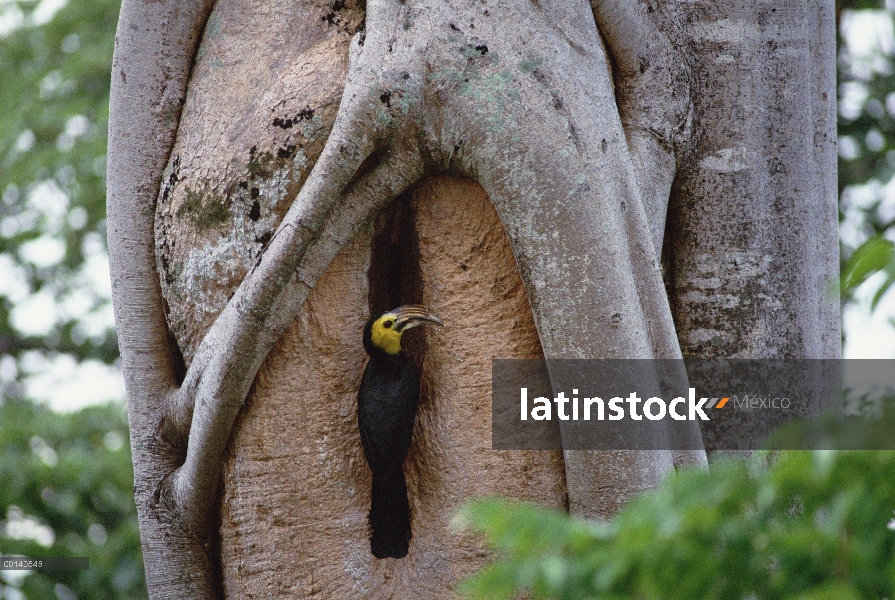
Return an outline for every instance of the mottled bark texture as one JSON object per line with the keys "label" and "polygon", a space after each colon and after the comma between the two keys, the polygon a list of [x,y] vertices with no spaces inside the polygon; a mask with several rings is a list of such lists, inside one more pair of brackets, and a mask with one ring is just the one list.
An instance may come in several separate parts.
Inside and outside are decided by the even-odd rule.
{"label": "mottled bark texture", "polygon": [[[478,542],[449,528],[450,515],[467,498],[492,492],[564,507],[584,516],[607,517],[635,493],[654,485],[675,465],[705,463],[704,452],[499,453],[490,451],[489,362],[492,357],[672,358],[686,356],[836,357],[839,305],[826,291],[836,272],[833,6],[820,0],[789,6],[736,0],[656,3],[619,0],[515,2],[440,0],[341,2],[124,0],[114,62],[109,165],[109,236],[115,307],[129,402],[139,518],[150,591],[155,598],[246,597],[450,597],[456,580],[488,558]],[[356,427],[355,394],[365,358],[359,336],[367,314],[407,302],[424,302],[445,320],[446,328],[412,334],[411,351],[423,368],[423,399],[407,467],[415,531],[408,558],[374,562],[368,552],[365,525],[369,484]],[[664,249],[668,294],[658,262]]]}
{"label": "mottled bark texture", "polygon": [[723,358],[839,358],[841,345],[838,288],[838,238],[835,80],[835,18],[833,2],[754,2],[739,0],[720,3],[698,2],[687,5],[687,28],[694,79],[695,144],[680,159],[665,232],[668,287],[683,355],[690,357]]}

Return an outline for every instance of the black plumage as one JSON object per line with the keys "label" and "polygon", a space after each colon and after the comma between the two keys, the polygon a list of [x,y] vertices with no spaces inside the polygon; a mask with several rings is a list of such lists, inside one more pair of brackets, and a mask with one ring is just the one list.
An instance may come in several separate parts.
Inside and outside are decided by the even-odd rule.
{"label": "black plumage", "polygon": [[403,352],[393,356],[374,348],[363,375],[358,400],[358,420],[364,452],[372,473],[372,498],[369,516],[371,553],[378,558],[403,558],[407,554],[411,535],[411,517],[403,466],[411,441],[416,418],[419,394],[419,370]]}
{"label": "black plumage", "polygon": [[419,370],[412,360],[401,351],[401,338],[408,329],[427,324],[443,325],[441,320],[421,305],[406,305],[382,314],[371,319],[364,328],[363,339],[364,346],[370,357],[363,375],[358,397],[358,423],[365,456],[372,473],[372,493],[369,517],[371,553],[378,558],[402,558],[407,555],[411,538],[411,514],[403,468],[403,464],[412,440],[419,400],[420,376]]}
{"label": "black plumage", "polygon": [[417,414],[420,386],[420,373],[413,361],[401,351],[401,338],[406,331],[421,325],[442,325],[441,320],[421,305],[402,306],[373,318],[364,327],[363,344],[370,357],[363,375],[358,396],[358,423],[365,456],[372,473],[372,490],[369,517],[371,553],[378,558],[402,558],[407,555],[411,538],[411,513],[403,467],[412,439]]}

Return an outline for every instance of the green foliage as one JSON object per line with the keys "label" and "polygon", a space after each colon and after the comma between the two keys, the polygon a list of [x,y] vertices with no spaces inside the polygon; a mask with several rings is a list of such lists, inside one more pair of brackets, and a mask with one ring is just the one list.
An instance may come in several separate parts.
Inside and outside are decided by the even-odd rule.
{"label": "green foliage", "polygon": [[[838,75],[841,95],[849,94],[853,91],[859,92],[860,103],[857,107],[841,106],[838,125],[840,136],[852,138],[858,145],[856,155],[850,153],[840,157],[840,190],[849,185],[866,182],[872,179],[887,181],[895,172],[895,163],[888,152],[895,148],[895,117],[887,107],[887,97],[895,88],[895,73],[892,69],[890,49],[877,46],[868,57],[851,54],[848,47],[840,44],[840,51]],[[880,0],[852,0],[838,3],[840,19],[846,23],[858,11],[868,11],[882,22],[891,22],[891,17]],[[868,135],[873,130],[881,135],[882,143],[875,143],[872,136],[868,141]]]}
{"label": "green foliage", "polygon": [[[49,4],[23,0],[10,0],[0,4],[0,13],[11,23],[16,15],[23,23],[4,36],[0,34],[0,245],[0,260],[7,277],[16,279],[16,285],[0,285],[0,352],[17,355],[22,351],[46,347],[112,363],[118,354],[113,330],[100,317],[108,314],[108,291],[98,292],[90,273],[102,272],[93,264],[84,267],[91,257],[105,262],[105,161],[112,48],[120,0],[70,0],[54,14],[45,11]],[[10,322],[13,308],[42,292],[52,297],[57,305],[52,315],[40,315],[53,323],[48,329]],[[42,258],[32,259],[35,239],[43,244]]]}
{"label": "green foliage", "polygon": [[[852,301],[854,288],[875,273],[882,271],[889,274],[876,290],[872,302],[874,309],[884,293],[891,287],[895,271],[892,260],[885,260],[882,239],[895,240],[895,198],[892,179],[895,172],[895,51],[887,37],[891,37],[892,13],[886,10],[883,0],[845,0],[836,3],[840,25],[840,47],[838,60],[839,108],[839,179],[843,269],[843,302]],[[867,47],[853,48],[847,35],[849,28],[855,28]]]}
{"label": "green foliage", "polygon": [[87,373],[97,373],[97,361],[109,366],[119,356],[111,316],[105,235],[105,163],[111,60],[120,0],[70,0],[57,3],[32,0],[0,0],[0,554],[89,556],[90,571],[35,572],[24,577],[0,571],[0,598],[56,598],[140,598],[146,595],[133,495],[133,476],[127,439],[127,424],[121,406],[92,407],[73,414],[59,414],[27,400],[37,388],[30,381],[65,376],[67,365],[88,365]]}
{"label": "green foliage", "polygon": [[711,471],[691,470],[668,477],[657,489],[633,501],[610,523],[591,523],[551,510],[493,499],[478,501],[464,508],[459,521],[486,535],[500,557],[461,586],[464,593],[474,599],[509,599],[526,590],[534,599],[737,599],[746,598],[806,600],[895,597],[895,452],[790,451],[755,457],[751,462],[731,461],[714,465]]}
{"label": "green foliage", "polygon": [[875,294],[872,303],[872,308],[876,306],[882,296],[892,285],[895,280],[895,243],[881,237],[875,236],[868,239],[855,250],[847,261],[841,277],[841,289],[843,296],[846,296],[873,274],[879,272],[886,272],[886,278]]}
{"label": "green foliage", "polygon": [[127,436],[127,422],[122,407],[114,405],[95,406],[70,414],[60,414],[25,400],[0,402],[0,509],[0,553],[7,555],[46,556],[88,556],[90,563],[89,571],[33,572],[17,585],[27,598],[37,599],[63,597],[55,591],[58,583],[64,585],[79,598],[136,599],[146,596],[142,561],[133,495],[133,474]]}

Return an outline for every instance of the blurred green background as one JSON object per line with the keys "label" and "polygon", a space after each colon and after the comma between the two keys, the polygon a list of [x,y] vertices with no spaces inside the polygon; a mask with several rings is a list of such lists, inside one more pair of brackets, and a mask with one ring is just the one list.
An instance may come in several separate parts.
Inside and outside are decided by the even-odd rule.
{"label": "blurred green background", "polygon": [[[132,491],[133,480],[110,299],[105,232],[104,183],[110,65],[119,0],[0,0],[0,487],[0,554],[90,556],[90,571],[38,573],[0,571],[0,599],[142,598],[146,596]],[[670,479],[660,490],[639,500],[609,526],[588,525],[530,507],[483,503],[468,508],[462,522],[486,533],[507,558],[466,586],[470,594],[510,598],[515,589],[530,589],[539,597],[724,597],[881,598],[895,577],[892,559],[895,459],[887,453],[814,455],[799,452],[782,461],[761,459]],[[880,1],[864,0],[837,3],[839,24],[840,206],[846,356],[895,358],[895,293],[888,293],[895,278],[895,43],[891,11]],[[700,564],[685,582],[670,570]],[[800,490],[801,508],[793,509],[793,493]],[[650,556],[673,558],[662,565]]]}
{"label": "blurred green background", "polygon": [[726,600],[752,599],[847,600],[892,598],[895,587],[895,502],[895,452],[789,451],[773,457],[759,453],[750,461],[734,460],[713,464],[712,471],[689,470],[668,479],[656,490],[634,500],[610,523],[586,522],[534,506],[484,499],[469,505],[459,517],[460,524],[486,534],[501,558],[463,584],[463,591],[473,599],[511,599],[521,590],[530,591],[530,598],[573,600],[589,599]]}

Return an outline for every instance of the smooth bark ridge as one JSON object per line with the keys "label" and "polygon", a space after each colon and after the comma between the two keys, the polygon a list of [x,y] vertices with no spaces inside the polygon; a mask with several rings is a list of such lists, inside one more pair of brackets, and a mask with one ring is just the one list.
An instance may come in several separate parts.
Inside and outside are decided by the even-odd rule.
{"label": "smooth bark ridge", "polygon": [[[765,185],[802,185],[821,178],[825,200],[836,191],[829,183],[832,86],[827,61],[801,64],[798,52],[785,55],[797,73],[807,72],[801,89],[816,102],[816,113],[787,115],[814,122],[814,141],[791,150],[792,182],[745,159],[773,156],[772,147],[761,145],[761,154],[691,142],[691,131],[707,129],[696,122],[713,107],[697,97],[684,47],[695,48],[697,75],[705,87],[712,44],[747,42],[743,51],[750,54],[791,20],[829,13],[825,5],[787,9],[785,19],[734,6],[714,10],[701,3],[655,6],[650,2],[552,0],[515,5],[437,0],[370,0],[365,15],[355,6],[318,15],[310,3],[293,45],[311,48],[305,55],[286,55],[277,68],[296,80],[309,73],[309,88],[333,108],[330,121],[308,108],[293,119],[272,119],[276,127],[302,129],[304,147],[287,144],[274,156],[252,153],[246,172],[280,182],[260,189],[246,185],[244,219],[277,229],[243,244],[252,259],[230,271],[234,291],[225,306],[203,306],[207,327],[182,327],[165,315],[177,249],[163,234],[166,219],[195,218],[199,230],[225,227],[233,212],[216,197],[178,189],[178,154],[171,155],[199,33],[211,42],[220,26],[210,3],[124,1],[114,63],[109,156],[109,233],[115,309],[128,396],[144,558],[153,598],[213,597],[216,592],[214,525],[221,465],[235,419],[265,358],[292,322],[327,267],[384,206],[424,177],[445,174],[473,179],[485,189],[511,242],[545,356],[549,358],[677,358],[682,356],[659,265],[669,196],[675,183],[678,210],[672,220],[687,236],[671,238],[675,315],[689,349],[704,336],[704,318],[732,316],[685,305],[693,299],[689,285],[714,285],[692,275],[716,257],[691,224],[713,225],[706,206],[723,222],[770,223],[766,214],[751,221],[722,203],[700,173],[675,178],[679,167],[697,155],[700,166],[721,172],[716,190],[743,191],[748,183],[726,184],[729,173],[754,173]],[[635,492],[653,485],[676,464],[705,463],[705,452],[565,452],[565,474],[570,510],[588,516],[607,516]],[[786,294],[802,281],[813,291],[829,272],[830,232],[836,225],[826,212],[812,218],[810,243],[783,245],[787,257],[803,249],[807,257],[787,271],[796,274],[763,301],[783,334],[795,328],[807,355],[828,355],[831,308],[803,311]],[[737,37],[726,19],[739,14],[780,22],[776,32],[745,22],[749,35]],[[796,192],[784,212],[792,220],[811,208],[803,192]],[[765,263],[735,248],[722,259],[725,265],[741,256],[767,270]],[[328,48],[336,66],[320,76],[320,48]],[[214,75],[217,63],[197,69],[190,87]],[[269,214],[251,202],[258,193],[276,198]],[[656,373],[656,386],[680,383],[680,373]],[[792,46],[826,35],[804,26]],[[731,268],[722,273],[748,294],[745,278]],[[712,99],[737,94],[721,81]],[[346,56],[344,84],[333,80]],[[203,140],[205,144],[232,144],[231,138]],[[779,131],[774,139],[782,144],[792,132]],[[698,430],[683,430],[669,435],[698,436]],[[273,171],[281,158],[291,172]],[[761,208],[763,195],[746,208]],[[818,327],[823,341],[809,340]]]}
{"label": "smooth bark ridge", "polygon": [[127,394],[135,478],[135,489],[148,585],[155,598],[207,597],[213,595],[216,584],[206,528],[197,535],[195,524],[202,521],[189,507],[174,507],[173,511],[159,510],[153,501],[162,481],[176,468],[182,455],[160,434],[158,425],[169,396],[178,384],[178,354],[168,335],[161,292],[155,266],[153,226],[155,203],[163,170],[174,139],[196,45],[213,2],[124,2],[121,9],[113,64],[109,132],[107,206],[110,265],[117,330]]}

